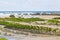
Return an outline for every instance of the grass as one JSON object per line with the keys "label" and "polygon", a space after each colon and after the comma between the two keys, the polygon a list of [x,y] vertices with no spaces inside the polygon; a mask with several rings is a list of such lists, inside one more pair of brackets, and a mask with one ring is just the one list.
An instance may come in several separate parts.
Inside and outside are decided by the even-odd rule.
{"label": "grass", "polygon": [[[4,18],[6,19],[2,18],[0,20],[3,20],[1,21],[0,21],[0,25],[5,25],[5,28],[13,29],[17,30],[21,30],[28,31],[34,33],[45,33],[45,34],[49,33],[49,34],[53,33],[53,34],[57,33],[58,29],[60,32],[60,29],[56,28],[52,28],[40,26],[34,26],[24,25],[16,23],[6,22],[6,20],[13,21],[21,22],[19,21],[24,22],[28,22],[41,21],[46,21],[44,19],[34,18],[26,18],[28,19],[20,18]],[[52,20],[48,20],[48,24],[49,23],[53,24],[58,25],[59,22],[60,24],[60,21],[53,19]],[[59,33],[59,35],[60,35],[60,34]]]}
{"label": "grass", "polygon": [[9,23],[5,21],[0,21],[0,25],[5,25]]}
{"label": "grass", "polygon": [[53,20],[48,20],[48,23],[52,24],[59,25],[60,21],[56,19],[51,19]]}
{"label": "grass", "polygon": [[[8,24],[7,23],[6,28],[7,28],[20,30],[22,29],[26,31],[27,31],[28,30],[29,32],[36,33],[52,33],[50,32],[55,33],[56,33],[58,29],[59,28],[52,28],[46,27],[40,26],[42,27],[36,26],[31,26],[27,25],[15,24],[10,24],[12,23]],[[26,29],[27,29],[27,30],[26,30]]]}
{"label": "grass", "polygon": [[60,19],[60,17],[54,17],[56,18],[52,18],[55,19]]}
{"label": "grass", "polygon": [[37,18],[0,18],[0,20],[7,20],[12,21],[23,22],[29,22],[40,21],[45,21],[45,19]]}
{"label": "grass", "polygon": [[0,40],[9,40],[5,38],[4,38],[0,38]]}
{"label": "grass", "polygon": [[40,26],[41,27],[37,26],[32,26],[19,24],[13,23],[2,21],[0,21],[0,24],[5,25],[5,29],[6,28],[17,30],[23,30],[28,31],[34,33],[46,33],[47,35],[47,33],[51,34],[52,33],[50,32],[55,33],[60,29],[54,28],[52,28]]}

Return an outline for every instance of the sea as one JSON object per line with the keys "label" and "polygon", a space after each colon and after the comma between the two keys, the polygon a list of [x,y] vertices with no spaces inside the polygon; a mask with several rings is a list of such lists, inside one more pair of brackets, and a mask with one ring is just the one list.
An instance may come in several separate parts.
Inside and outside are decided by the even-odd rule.
{"label": "sea", "polygon": [[0,13],[7,14],[12,14],[16,13],[18,14],[25,13],[23,14],[28,13],[33,14],[37,13],[46,14],[60,14],[60,11],[0,11]]}

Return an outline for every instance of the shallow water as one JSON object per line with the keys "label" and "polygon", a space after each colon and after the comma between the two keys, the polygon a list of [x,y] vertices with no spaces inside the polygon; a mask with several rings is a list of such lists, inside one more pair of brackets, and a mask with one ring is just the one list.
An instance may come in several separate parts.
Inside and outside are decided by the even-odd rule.
{"label": "shallow water", "polygon": [[11,36],[8,36],[0,35],[0,38],[7,38],[9,40],[17,40],[13,37]]}

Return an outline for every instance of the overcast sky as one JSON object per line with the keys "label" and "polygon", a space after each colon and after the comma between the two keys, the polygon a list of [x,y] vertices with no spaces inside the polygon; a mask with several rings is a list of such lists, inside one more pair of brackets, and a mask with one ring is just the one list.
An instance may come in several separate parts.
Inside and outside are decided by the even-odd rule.
{"label": "overcast sky", "polygon": [[0,0],[0,11],[60,11],[60,0]]}

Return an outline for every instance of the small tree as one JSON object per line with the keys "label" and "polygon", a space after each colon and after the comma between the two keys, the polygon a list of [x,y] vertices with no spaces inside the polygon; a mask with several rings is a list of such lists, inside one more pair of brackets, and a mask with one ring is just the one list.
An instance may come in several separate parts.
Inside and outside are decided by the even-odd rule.
{"label": "small tree", "polygon": [[9,16],[15,18],[15,16],[13,15],[11,15]]}

